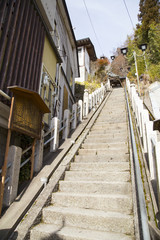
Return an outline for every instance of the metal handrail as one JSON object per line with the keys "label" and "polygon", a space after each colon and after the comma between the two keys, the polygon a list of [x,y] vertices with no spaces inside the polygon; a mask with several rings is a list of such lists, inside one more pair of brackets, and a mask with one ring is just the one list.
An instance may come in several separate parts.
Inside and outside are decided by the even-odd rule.
{"label": "metal handrail", "polygon": [[[8,163],[7,168],[7,169],[11,167],[12,163]],[[0,175],[2,173],[2,169],[0,169]]]}
{"label": "metal handrail", "polygon": [[23,155],[27,152],[32,148],[32,145],[30,146],[23,151],[22,154]]}
{"label": "metal handrail", "polygon": [[66,121],[66,119],[63,119],[60,123],[60,127],[62,123],[64,124],[59,130],[60,133],[65,127]]}
{"label": "metal handrail", "polygon": [[145,198],[144,194],[142,181],[141,177],[141,173],[139,163],[137,150],[135,138],[134,134],[133,127],[130,110],[128,101],[128,97],[125,88],[125,93],[127,105],[128,114],[130,130],[131,140],[132,146],[132,150],[133,158],[135,166],[135,177],[137,189],[137,193],[139,202],[139,214],[140,214],[139,218],[141,225],[142,240],[150,240],[150,234],[149,230],[147,213],[146,209]]}
{"label": "metal handrail", "polygon": [[31,157],[29,157],[29,158],[25,160],[25,161],[21,163],[20,168],[21,168],[29,162]]}
{"label": "metal handrail", "polygon": [[75,118],[74,114],[70,120],[71,123]]}
{"label": "metal handrail", "polygon": [[60,132],[66,127],[64,126],[60,128],[59,131]]}
{"label": "metal handrail", "polygon": [[6,93],[1,90],[0,91],[0,95],[1,95],[10,101],[11,99],[11,97],[6,94]]}
{"label": "metal handrail", "polygon": [[52,136],[51,138],[47,140],[44,144],[44,146],[53,140],[55,136]]}
{"label": "metal handrail", "polygon": [[55,128],[50,129],[48,132],[46,132],[43,137],[44,138],[50,133],[53,131],[54,131]]}

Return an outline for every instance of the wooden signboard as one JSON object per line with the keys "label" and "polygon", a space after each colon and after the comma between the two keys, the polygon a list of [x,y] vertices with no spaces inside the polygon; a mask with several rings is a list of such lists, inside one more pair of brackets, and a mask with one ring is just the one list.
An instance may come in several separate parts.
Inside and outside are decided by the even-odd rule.
{"label": "wooden signboard", "polygon": [[9,87],[9,88],[13,93],[13,95],[11,105],[8,126],[8,134],[7,138],[5,155],[4,162],[2,169],[2,179],[0,187],[0,214],[1,214],[3,199],[5,180],[6,173],[7,169],[7,163],[9,147],[11,135],[11,131],[14,130],[25,134],[33,138],[34,138],[33,145],[32,144],[31,166],[31,173],[30,178],[34,177],[33,176],[34,160],[35,147],[36,139],[38,139],[41,137],[42,121],[43,114],[51,112],[47,106],[41,98],[39,94],[33,91],[23,88],[17,86]]}
{"label": "wooden signboard", "polygon": [[16,87],[9,87],[9,89],[13,92],[14,96],[13,111],[12,113],[10,126],[11,130],[13,130],[24,133],[25,134],[34,138],[40,138],[42,125],[42,118],[44,113],[49,113],[50,111],[46,104],[44,102],[41,98],[38,93],[22,88],[18,87],[14,86]]}

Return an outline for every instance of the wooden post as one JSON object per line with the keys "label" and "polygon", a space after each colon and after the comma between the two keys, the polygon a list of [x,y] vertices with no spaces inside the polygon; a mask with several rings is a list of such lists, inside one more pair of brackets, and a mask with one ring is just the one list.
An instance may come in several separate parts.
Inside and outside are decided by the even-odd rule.
{"label": "wooden post", "polygon": [[34,178],[33,177],[34,166],[35,152],[36,138],[34,138],[32,146],[32,150],[31,161],[31,168],[30,179]]}
{"label": "wooden post", "polygon": [[4,163],[2,169],[2,179],[0,185],[0,217],[1,215],[3,203],[4,188],[5,186],[5,180],[7,169],[8,155],[9,147],[11,136],[11,128],[10,130],[11,125],[11,121],[13,109],[14,101],[14,97],[12,97],[11,107],[10,112],[8,124],[8,132],[6,146],[4,161]]}

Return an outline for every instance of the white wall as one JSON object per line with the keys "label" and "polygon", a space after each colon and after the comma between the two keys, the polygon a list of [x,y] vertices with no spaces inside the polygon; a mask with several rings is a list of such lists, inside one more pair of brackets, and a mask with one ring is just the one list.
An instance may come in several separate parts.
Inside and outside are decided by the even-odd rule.
{"label": "white wall", "polygon": [[79,64],[80,78],[76,78],[77,83],[78,82],[82,82],[87,81],[88,77],[88,74],[90,74],[90,58],[86,48],[83,46],[78,48],[82,51],[78,51]]}
{"label": "white wall", "polygon": [[85,50],[85,67],[88,73],[90,73],[90,58],[88,54],[86,47]]}

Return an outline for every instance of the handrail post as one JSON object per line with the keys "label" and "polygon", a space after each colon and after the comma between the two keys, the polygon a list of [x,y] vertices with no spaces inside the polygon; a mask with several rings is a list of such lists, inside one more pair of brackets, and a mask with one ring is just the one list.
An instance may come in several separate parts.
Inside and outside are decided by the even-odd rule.
{"label": "handrail post", "polygon": [[19,178],[20,166],[22,151],[23,150],[19,147],[13,145],[9,147],[8,160],[8,164],[12,163],[11,164],[10,168],[8,169],[7,170],[6,178],[9,177],[9,180],[5,186],[3,202],[3,205],[8,207],[14,201],[17,196],[18,186]]}
{"label": "handrail post", "polygon": [[146,135],[146,131],[145,126],[146,128],[146,123],[149,122],[149,117],[148,110],[147,109],[143,109],[141,117],[142,125],[142,135],[143,149],[144,153],[147,153],[147,148]]}
{"label": "handrail post", "polygon": [[44,132],[42,129],[41,133],[41,137],[40,139],[36,141],[35,150],[35,155],[34,168],[34,172],[39,172],[42,167],[43,163],[43,156],[44,140]]}
{"label": "handrail post", "polygon": [[83,118],[83,101],[81,100],[78,101],[78,106],[80,110],[79,111],[78,122],[82,122]]}
{"label": "handrail post", "polygon": [[71,125],[71,129],[76,129],[77,125],[77,104],[76,103],[72,105],[72,112],[73,120]]}
{"label": "handrail post", "polygon": [[154,168],[154,161],[152,152],[152,148],[151,137],[154,138],[156,137],[156,133],[153,130],[153,121],[148,121],[146,124],[146,134],[147,146],[148,158],[149,162],[150,176],[151,180],[155,179],[156,178]]}
{"label": "handrail post", "polygon": [[57,117],[53,117],[55,118],[52,118],[51,123],[51,128],[55,129],[51,132],[51,137],[55,136],[54,137],[52,141],[51,139],[50,146],[50,152],[54,152],[58,149],[59,145],[59,128],[60,122],[58,118]]}
{"label": "handrail post", "polygon": [[89,90],[85,89],[83,99],[84,105],[85,107],[84,112],[84,116],[87,116],[89,112],[89,96],[88,91]]}
{"label": "handrail post", "polygon": [[93,106],[92,99],[92,94],[89,94],[89,110],[90,112]]}
{"label": "handrail post", "polygon": [[95,93],[93,91],[92,96],[92,106],[94,109],[95,105]]}
{"label": "handrail post", "polygon": [[64,124],[63,135],[63,139],[67,139],[69,135],[70,129],[70,110],[68,109],[67,108],[64,112]]}

